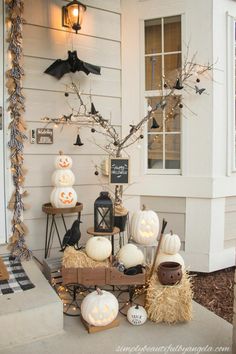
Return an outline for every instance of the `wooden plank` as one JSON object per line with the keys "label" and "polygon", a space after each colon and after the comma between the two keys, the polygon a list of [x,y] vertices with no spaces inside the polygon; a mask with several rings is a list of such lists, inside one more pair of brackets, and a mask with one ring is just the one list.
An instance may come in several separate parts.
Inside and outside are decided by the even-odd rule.
{"label": "wooden plank", "polygon": [[[54,92],[38,90],[24,89],[24,94],[26,98],[26,111],[24,115],[25,119],[29,121],[39,121],[46,116],[52,118],[61,117],[63,113],[67,115],[71,113],[71,109],[66,102],[68,102],[71,107],[77,109],[79,108],[79,103],[77,98],[75,94],[71,94],[67,100],[64,95],[65,87],[62,86],[61,88],[63,92]],[[121,125],[121,98],[93,96],[93,101],[96,108],[105,119],[111,119],[112,124],[117,125]],[[89,96],[82,95],[84,102],[87,106],[88,111],[90,108],[90,103]]]}
{"label": "wooden plank", "polygon": [[142,196],[141,200],[141,204],[143,204],[149,209],[154,210],[158,212],[170,212],[185,213],[186,211],[186,198],[165,197],[147,196]]}
{"label": "wooden plank", "polygon": [[[57,155],[45,155],[25,155],[25,166],[34,166],[34,168],[28,170],[28,171],[25,183],[25,188],[31,187],[44,186],[52,186],[52,182],[51,179],[52,175],[55,170],[54,165],[54,161]],[[107,183],[108,181],[108,177],[103,177],[99,168],[100,175],[98,177],[94,173],[96,164],[100,168],[102,162],[108,155],[89,156],[87,155],[73,155],[72,157],[73,163],[72,170],[75,176],[75,184],[80,185],[91,185]]]}
{"label": "wooden plank", "polygon": [[[25,57],[24,62],[25,78],[23,82],[23,86],[27,88],[46,90],[59,91],[66,91],[66,86],[71,85],[72,80],[70,74],[66,74],[59,80],[49,75],[44,73],[45,69],[49,67],[53,62],[52,60],[41,59],[39,58]],[[94,75],[90,73],[88,77],[84,72],[78,72],[73,74],[73,78],[74,82],[78,82],[83,92],[89,94],[91,90],[94,95],[111,96],[121,98],[120,77],[120,71],[118,70],[102,68],[101,75]],[[63,98],[66,103],[65,96]]]}
{"label": "wooden plank", "polygon": [[[87,10],[84,16],[84,19],[81,30],[79,31],[79,35],[84,34],[88,36],[93,36],[105,38],[113,40],[120,40],[120,15],[115,13],[105,11],[89,7],[88,3],[86,1]],[[62,27],[62,6],[66,5],[65,1],[57,0],[52,0],[48,1],[42,0],[25,0],[25,6],[24,17],[27,23],[34,24],[45,27],[54,28],[65,31],[69,31],[69,29],[65,27]],[[103,1],[99,5],[103,8]],[[34,15],[37,13],[37,16]],[[109,28],[109,31],[106,29]]]}
{"label": "wooden plank", "polygon": [[225,215],[225,226],[224,239],[225,241],[234,240],[236,239],[236,211],[231,211],[233,212],[226,212]]}
{"label": "wooden plank", "polygon": [[69,34],[66,32],[40,27],[31,26],[26,24],[24,27],[23,35],[24,41],[24,54],[27,56],[32,56],[41,58],[56,59],[62,59],[67,57],[67,50],[71,49],[71,39],[73,36],[73,49],[76,50],[81,60],[100,66],[119,69],[121,68],[120,49],[120,42],[109,41],[93,37],[81,36],[75,34]]}
{"label": "wooden plank", "polygon": [[112,322],[109,324],[105,326],[94,326],[89,324],[84,320],[82,316],[80,316],[82,322],[86,329],[87,329],[88,333],[95,333],[103,331],[109,329],[114,328],[119,326],[119,321],[120,320],[116,319]]}
{"label": "wooden plank", "polygon": [[1,257],[0,258],[0,281],[7,280],[9,280],[9,274],[5,265]]}

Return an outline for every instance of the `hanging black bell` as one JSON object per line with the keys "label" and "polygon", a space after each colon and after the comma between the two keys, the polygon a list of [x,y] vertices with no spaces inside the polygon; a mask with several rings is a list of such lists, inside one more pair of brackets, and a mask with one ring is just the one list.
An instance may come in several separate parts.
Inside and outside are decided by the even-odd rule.
{"label": "hanging black bell", "polygon": [[183,89],[183,87],[181,83],[179,77],[176,81],[175,86],[174,84],[173,88],[179,90]]}
{"label": "hanging black bell", "polygon": [[77,136],[76,142],[72,145],[80,146],[84,145],[81,140],[80,137],[79,133]]}
{"label": "hanging black bell", "polygon": [[152,119],[152,124],[151,129],[156,129],[160,127],[155,118]]}
{"label": "hanging black bell", "polygon": [[91,109],[89,113],[90,114],[95,115],[99,112],[98,111],[97,112],[93,102],[91,102]]}

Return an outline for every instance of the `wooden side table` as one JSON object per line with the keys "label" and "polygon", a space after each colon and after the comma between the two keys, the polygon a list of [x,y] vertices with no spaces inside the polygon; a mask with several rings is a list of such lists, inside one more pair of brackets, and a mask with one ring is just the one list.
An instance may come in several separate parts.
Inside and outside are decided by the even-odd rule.
{"label": "wooden side table", "polygon": [[[83,204],[81,203],[77,203],[75,207],[65,208],[55,208],[50,204],[52,203],[47,203],[42,205],[42,210],[47,216],[46,226],[45,247],[45,259],[48,257],[51,247],[53,240],[53,226],[55,226],[55,228],[60,245],[62,248],[62,240],[61,240],[55,216],[57,215],[61,216],[64,225],[65,231],[66,232],[67,232],[67,228],[64,217],[64,214],[68,214],[77,213],[77,217],[79,221],[81,217],[81,212],[83,208]],[[51,223],[50,220],[50,216],[51,218]]]}
{"label": "wooden side table", "polygon": [[115,235],[120,233],[120,229],[118,227],[114,227],[112,231],[113,232],[96,232],[94,231],[94,227],[91,227],[87,229],[87,233],[90,235],[97,236],[109,236],[111,237],[112,247],[112,255],[114,255],[114,235]]}

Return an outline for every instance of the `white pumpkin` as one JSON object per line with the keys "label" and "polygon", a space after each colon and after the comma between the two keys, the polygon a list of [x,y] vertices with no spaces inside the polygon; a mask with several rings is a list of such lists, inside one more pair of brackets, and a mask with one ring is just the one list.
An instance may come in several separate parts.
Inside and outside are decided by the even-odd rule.
{"label": "white pumpkin", "polygon": [[71,157],[67,155],[63,155],[63,154],[60,150],[59,154],[61,154],[55,158],[55,165],[56,169],[70,169],[72,166],[72,161]]}
{"label": "white pumpkin", "polygon": [[139,211],[134,213],[131,220],[131,233],[133,240],[140,244],[145,245],[150,245],[154,244],[157,239],[159,231],[159,219],[155,211],[149,210],[141,210]]}
{"label": "white pumpkin", "polygon": [[182,269],[186,268],[185,267],[185,263],[184,260],[180,254],[179,253],[173,254],[175,255],[168,254],[161,252],[160,252],[157,258],[156,266],[156,270],[157,268],[160,263],[167,262],[176,262],[182,265]]}
{"label": "white pumpkin", "polygon": [[143,264],[144,262],[144,255],[143,253],[136,245],[128,243],[121,248],[117,255],[119,262],[125,264],[123,265],[127,268],[135,266],[139,264]]}
{"label": "white pumpkin", "polygon": [[96,237],[92,237],[87,241],[86,245],[85,250],[88,256],[94,260],[99,261],[103,261],[108,258],[111,255],[112,249],[111,241],[104,237],[94,236]]}
{"label": "white pumpkin", "polygon": [[135,306],[130,307],[128,311],[127,312],[127,318],[129,322],[133,325],[141,325],[145,323],[147,319],[147,313],[144,307],[139,305],[135,305]]}
{"label": "white pumpkin", "polygon": [[75,177],[73,172],[69,169],[64,170],[62,169],[58,169],[53,172],[52,178],[52,182],[53,186],[60,187],[72,186],[75,182]]}
{"label": "white pumpkin", "polygon": [[181,246],[181,242],[179,237],[177,234],[173,234],[173,233],[171,230],[169,234],[165,234],[163,237],[161,245],[161,248],[164,253],[171,254],[173,255],[179,252]]}
{"label": "white pumpkin", "polygon": [[88,295],[84,298],[81,304],[81,313],[84,320],[91,325],[96,326],[105,326],[109,324],[115,320],[118,314],[119,307],[118,302],[115,296],[111,293],[103,290],[98,289]]}
{"label": "white pumpkin", "polygon": [[50,201],[53,207],[58,208],[66,208],[73,207],[76,205],[77,201],[77,195],[75,191],[72,187],[56,187],[51,191]]}

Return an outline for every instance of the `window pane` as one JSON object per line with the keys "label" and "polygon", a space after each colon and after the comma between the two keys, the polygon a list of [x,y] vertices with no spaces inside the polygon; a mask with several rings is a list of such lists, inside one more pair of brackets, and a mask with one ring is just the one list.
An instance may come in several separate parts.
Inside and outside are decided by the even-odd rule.
{"label": "window pane", "polygon": [[166,132],[173,132],[180,131],[180,122],[181,110],[178,105],[181,99],[181,96],[170,96],[167,101],[167,105],[165,111],[165,128]]}
{"label": "window pane", "polygon": [[180,169],[180,134],[166,134],[165,139],[165,168],[168,169]]}
{"label": "window pane", "polygon": [[155,20],[151,20],[145,21],[145,54],[161,53],[161,19],[157,19]]}
{"label": "window pane", "polygon": [[163,136],[158,134],[156,135],[152,134],[151,136],[149,133],[148,138],[148,168],[151,169],[163,169]]}
{"label": "window pane", "polygon": [[178,68],[180,71],[181,65],[181,54],[173,54],[171,55],[165,55],[164,58],[164,67],[165,81],[167,82],[168,86],[172,86],[176,83],[176,79],[178,76]]}
{"label": "window pane", "polygon": [[164,52],[182,51],[181,50],[181,16],[177,16],[173,17],[168,17],[164,19]]}
{"label": "window pane", "polygon": [[[159,109],[152,114],[154,115],[152,115],[155,120],[155,122],[153,119],[149,120],[148,125],[148,131],[151,132],[158,132],[163,131],[163,111],[160,109]],[[148,103],[153,107],[155,107],[157,103],[161,100],[161,97],[152,97],[148,98]],[[159,129],[154,127],[156,123],[159,125]]]}
{"label": "window pane", "polygon": [[146,57],[145,60],[145,68],[146,86],[146,90],[156,90],[161,88],[161,62],[161,56],[153,56],[149,57]]}

